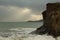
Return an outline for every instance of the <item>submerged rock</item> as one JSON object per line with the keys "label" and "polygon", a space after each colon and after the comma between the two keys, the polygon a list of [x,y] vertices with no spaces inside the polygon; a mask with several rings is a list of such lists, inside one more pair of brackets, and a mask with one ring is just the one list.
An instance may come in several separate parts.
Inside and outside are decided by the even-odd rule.
{"label": "submerged rock", "polygon": [[36,33],[39,34],[43,34],[48,33],[49,35],[53,35],[55,37],[60,36],[60,3],[48,3],[46,9],[42,14],[43,15],[43,19],[44,23],[42,27],[38,28],[37,27]]}

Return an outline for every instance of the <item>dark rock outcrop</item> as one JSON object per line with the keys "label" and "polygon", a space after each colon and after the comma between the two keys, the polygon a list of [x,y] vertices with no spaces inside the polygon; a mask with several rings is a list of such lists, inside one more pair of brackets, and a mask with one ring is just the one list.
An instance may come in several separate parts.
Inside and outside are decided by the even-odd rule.
{"label": "dark rock outcrop", "polygon": [[39,34],[43,34],[48,33],[49,35],[53,35],[55,37],[60,36],[60,3],[48,3],[46,9],[42,14],[43,15],[43,19],[44,23],[42,27],[38,28],[37,27],[36,33]]}

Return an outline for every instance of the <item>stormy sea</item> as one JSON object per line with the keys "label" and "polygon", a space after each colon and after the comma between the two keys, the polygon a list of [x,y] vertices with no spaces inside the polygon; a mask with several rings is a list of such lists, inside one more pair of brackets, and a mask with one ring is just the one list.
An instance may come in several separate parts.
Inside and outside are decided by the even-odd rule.
{"label": "stormy sea", "polygon": [[[48,34],[40,35],[34,34],[30,34],[31,32],[35,30],[39,27],[43,25],[43,22],[0,22],[0,40],[56,40],[51,36],[46,35]],[[58,38],[59,40],[59,37]]]}

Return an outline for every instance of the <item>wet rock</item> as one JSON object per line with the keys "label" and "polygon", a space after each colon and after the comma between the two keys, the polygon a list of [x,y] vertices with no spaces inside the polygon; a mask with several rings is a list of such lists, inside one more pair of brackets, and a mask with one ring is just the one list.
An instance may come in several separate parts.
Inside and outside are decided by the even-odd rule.
{"label": "wet rock", "polygon": [[37,34],[43,35],[44,34],[48,32],[47,28],[43,26],[39,27],[41,28],[37,28],[36,33]]}

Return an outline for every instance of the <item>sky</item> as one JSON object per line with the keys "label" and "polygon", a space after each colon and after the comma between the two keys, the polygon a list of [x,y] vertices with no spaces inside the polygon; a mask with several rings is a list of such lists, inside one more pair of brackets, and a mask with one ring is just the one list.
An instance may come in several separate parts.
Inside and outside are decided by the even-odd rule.
{"label": "sky", "polygon": [[46,5],[47,3],[60,2],[60,0],[0,0],[0,22],[18,22],[27,21],[32,20],[30,21],[35,21],[43,19],[42,14],[41,13],[46,9]]}

